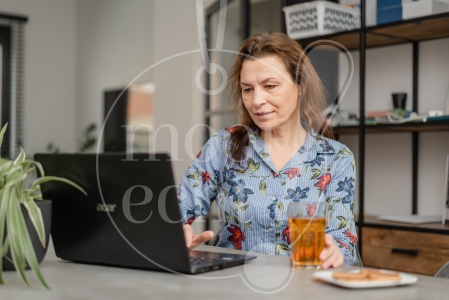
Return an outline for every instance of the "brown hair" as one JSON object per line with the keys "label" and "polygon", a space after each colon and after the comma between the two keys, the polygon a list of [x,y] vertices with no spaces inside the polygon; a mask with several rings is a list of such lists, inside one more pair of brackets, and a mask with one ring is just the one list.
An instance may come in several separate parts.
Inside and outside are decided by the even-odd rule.
{"label": "brown hair", "polygon": [[[324,126],[325,120],[322,112],[326,105],[325,95],[325,91],[322,83],[306,54],[298,43],[282,33],[267,31],[269,32],[254,35],[243,42],[240,48],[234,65],[229,76],[229,84],[228,88],[230,93],[233,109],[238,113],[240,122],[243,126],[238,126],[230,130],[232,143],[231,150],[231,154],[233,159],[240,161],[245,157],[245,153],[244,148],[249,139],[247,128],[248,127],[254,130],[258,129],[244,105],[242,101],[242,89],[240,85],[240,74],[242,69],[243,63],[246,59],[257,59],[271,55],[275,55],[280,58],[284,63],[292,77],[293,81],[300,86],[301,93],[300,100],[300,114],[301,122],[307,131],[313,130],[328,137],[333,137],[332,128]],[[321,132],[325,128],[325,132]]]}

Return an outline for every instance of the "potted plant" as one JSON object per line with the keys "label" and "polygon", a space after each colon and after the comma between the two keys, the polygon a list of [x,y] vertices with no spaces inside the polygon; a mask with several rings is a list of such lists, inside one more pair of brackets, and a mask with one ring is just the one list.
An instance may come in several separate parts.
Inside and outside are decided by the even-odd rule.
{"label": "potted plant", "polygon": [[[20,154],[15,160],[11,160],[0,157],[0,284],[4,283],[2,274],[4,267],[3,262],[10,263],[19,274],[25,283],[29,284],[24,270],[28,267],[33,271],[41,283],[47,288],[49,288],[39,268],[39,263],[43,256],[38,258],[30,236],[34,234],[40,243],[39,247],[46,248],[49,236],[49,226],[45,228],[41,210],[37,204],[39,202],[43,202],[40,188],[40,184],[53,180],[61,181],[71,185],[86,193],[83,189],[74,183],[66,179],[52,176],[44,176],[44,171],[40,163],[26,158],[25,151],[21,148]],[[38,170],[42,176],[33,181],[30,186],[26,187],[27,180],[33,175]],[[0,132],[0,148],[2,143],[4,134],[7,127],[7,123]],[[27,224],[33,224],[27,227]],[[47,229],[47,235],[45,229]]]}

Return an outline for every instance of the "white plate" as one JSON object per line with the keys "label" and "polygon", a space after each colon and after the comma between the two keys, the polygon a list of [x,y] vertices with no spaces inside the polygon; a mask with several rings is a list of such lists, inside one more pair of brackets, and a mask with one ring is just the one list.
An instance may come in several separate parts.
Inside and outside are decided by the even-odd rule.
{"label": "white plate", "polygon": [[[418,278],[415,276],[403,273],[397,273],[401,277],[401,281],[364,281],[366,282],[347,281],[339,280],[332,277],[334,271],[318,271],[313,274],[314,278],[318,279],[340,286],[348,288],[367,288],[384,287],[406,285],[416,283]],[[387,273],[391,273],[391,271],[381,270],[381,272]],[[358,273],[360,270],[355,270],[350,273]]]}

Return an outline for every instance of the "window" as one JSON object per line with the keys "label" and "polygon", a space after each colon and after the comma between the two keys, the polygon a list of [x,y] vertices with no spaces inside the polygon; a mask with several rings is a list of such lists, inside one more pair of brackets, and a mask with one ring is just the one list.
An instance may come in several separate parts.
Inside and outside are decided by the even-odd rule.
{"label": "window", "polygon": [[1,157],[7,157],[12,158],[18,155],[21,146],[23,146],[23,132],[22,127],[23,105],[24,53],[24,31],[27,17],[10,15],[0,14],[0,70],[1,74],[0,87],[1,92],[0,111],[1,109],[0,122],[2,127],[8,122],[8,129],[5,134],[1,150]]}

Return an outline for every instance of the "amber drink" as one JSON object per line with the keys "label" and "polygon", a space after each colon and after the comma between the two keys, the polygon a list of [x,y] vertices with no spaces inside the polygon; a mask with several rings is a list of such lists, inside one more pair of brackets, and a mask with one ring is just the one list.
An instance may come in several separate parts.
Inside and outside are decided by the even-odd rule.
{"label": "amber drink", "polygon": [[310,202],[308,203],[290,203],[289,208],[289,226],[292,257],[293,264],[300,267],[309,268],[317,268],[321,263],[319,256],[324,247],[324,240],[327,218],[327,202]]}

